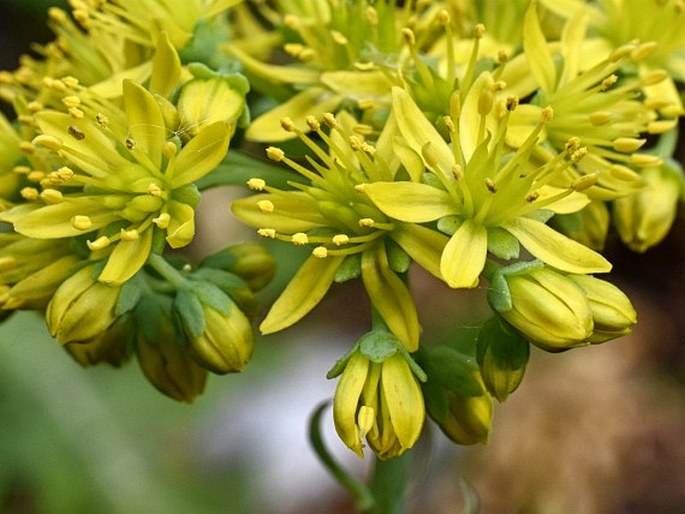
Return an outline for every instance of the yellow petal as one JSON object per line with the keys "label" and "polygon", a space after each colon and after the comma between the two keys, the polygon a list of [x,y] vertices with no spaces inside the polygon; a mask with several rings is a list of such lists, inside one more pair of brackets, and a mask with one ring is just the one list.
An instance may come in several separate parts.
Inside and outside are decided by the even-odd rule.
{"label": "yellow petal", "polygon": [[265,334],[272,333],[284,329],[298,321],[312,310],[323,298],[333,281],[336,272],[345,257],[341,256],[331,256],[320,258],[311,255],[302,265],[273,305],[260,327],[261,332]]}
{"label": "yellow petal", "polygon": [[479,276],[483,269],[487,254],[487,232],[486,228],[470,219],[466,219],[459,228],[452,236],[445,247],[441,258],[440,269],[442,276],[449,286],[453,288],[472,288],[478,286]]}
{"label": "yellow petal", "polygon": [[194,209],[189,205],[175,201],[168,202],[168,212],[170,216],[169,224],[166,230],[167,234],[166,239],[169,245],[173,248],[180,248],[189,244],[193,239],[195,234],[194,213]]}
{"label": "yellow petal", "polygon": [[224,121],[219,121],[206,127],[196,136],[188,142],[169,164],[167,173],[171,178],[171,184],[174,189],[193,182],[203,177],[221,163],[227,152],[230,138],[230,128]]}
{"label": "yellow petal", "polygon": [[[289,191],[282,194],[259,194],[233,201],[230,208],[235,216],[247,224],[257,228],[273,228],[278,232],[289,233],[306,232],[313,228],[329,225],[326,220],[320,213],[315,200],[307,193],[299,191]],[[265,200],[270,201],[274,207],[272,212],[263,212],[258,205]]]}
{"label": "yellow petal", "polygon": [[179,55],[169,39],[167,32],[162,32],[158,37],[154,56],[152,72],[150,80],[150,91],[157,93],[163,96],[167,96],[178,83],[181,76],[181,63]]}
{"label": "yellow petal", "polygon": [[440,263],[441,256],[448,239],[445,235],[420,225],[399,223],[395,230],[391,233],[391,237],[407,252],[407,254],[423,268],[441,280]]}
{"label": "yellow petal", "polygon": [[412,182],[374,182],[360,186],[361,191],[365,192],[378,208],[387,215],[401,221],[419,223],[434,221],[445,216],[459,213],[457,206],[448,193],[440,189],[425,184]]}
{"label": "yellow petal", "polygon": [[148,229],[141,232],[138,238],[131,240],[122,240],[118,242],[109,257],[107,263],[98,278],[100,282],[113,286],[122,284],[133,276],[146,262],[151,250],[153,233],[153,229]]}
{"label": "yellow petal", "polygon": [[501,225],[502,227],[512,234],[534,256],[551,266],[563,271],[584,274],[606,272],[610,271],[612,266],[604,257],[583,245],[564,236],[542,222],[533,219],[520,217]]}
{"label": "yellow petal", "polygon": [[381,383],[393,429],[403,449],[411,448],[415,443],[420,435],[425,417],[425,408],[423,396],[417,380],[411,371],[407,363],[402,356],[396,355],[384,361],[382,365]]}
{"label": "yellow petal", "polygon": [[154,97],[147,89],[127,79],[123,85],[124,105],[129,126],[129,135],[135,142],[135,150],[140,152],[149,159],[154,169],[158,170],[161,166],[163,145],[166,140],[165,126],[161,110]]}
{"label": "yellow petal", "polygon": [[152,72],[153,61],[151,60],[142,64],[115,74],[109,78],[91,86],[89,89],[96,95],[108,99],[120,97],[122,94],[122,84],[124,80],[128,79],[138,83],[144,83],[150,76]]}
{"label": "yellow petal", "polygon": [[536,4],[532,1],[525,15],[523,31],[523,43],[525,54],[531,68],[531,72],[538,82],[543,92],[549,95],[553,92],[556,84],[556,73],[555,68],[547,42],[541,28],[536,9]]}
{"label": "yellow petal", "polygon": [[357,408],[368,372],[370,361],[359,354],[355,353],[349,360],[337,385],[333,405],[333,413],[336,430],[342,441],[360,457],[362,457],[362,443],[357,423]]}
{"label": "yellow petal", "polygon": [[380,314],[388,327],[393,333],[405,346],[410,353],[418,350],[419,330],[418,317],[413,299],[404,283],[389,267],[384,245],[380,244],[371,250],[365,251],[362,255],[362,277],[364,285],[373,305]]}
{"label": "yellow petal", "polygon": [[320,81],[336,93],[344,94],[346,98],[363,99],[367,99],[373,96],[389,96],[392,85],[384,72],[378,71],[333,71],[331,72],[325,72],[320,76]]}

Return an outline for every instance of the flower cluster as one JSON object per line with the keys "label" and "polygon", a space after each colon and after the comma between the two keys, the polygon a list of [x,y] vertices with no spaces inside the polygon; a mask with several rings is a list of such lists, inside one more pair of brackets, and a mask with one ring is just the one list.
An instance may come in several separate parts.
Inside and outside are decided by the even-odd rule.
{"label": "flower cluster", "polygon": [[[49,12],[56,38],[13,72],[0,74],[0,97],[14,109],[15,119],[0,118],[0,319],[21,308],[43,312],[50,332],[78,362],[120,364],[134,355],[151,384],[172,398],[188,402],[202,392],[208,372],[221,374],[243,370],[252,353],[255,338],[250,318],[260,313],[254,294],[273,277],[275,261],[259,243],[235,244],[195,262],[173,251],[188,246],[195,237],[195,210],[206,187],[245,183],[252,193],[232,203],[231,212],[260,236],[311,251],[259,324],[262,335],[289,328],[313,310],[334,283],[360,278],[371,304],[371,327],[332,368],[328,378],[340,377],[333,402],[334,424],[343,442],[361,457],[366,443],[382,460],[398,456],[417,443],[428,415],[458,444],[484,443],[490,436],[494,399],[502,402],[521,384],[532,345],[550,353],[603,342],[628,334],[638,317],[627,295],[597,274],[608,274],[612,265],[601,253],[612,227],[629,248],[643,252],[665,238],[683,194],[683,171],[673,156],[682,104],[677,88],[685,79],[681,1],[510,1],[504,14],[498,1],[290,0],[243,2],[236,0],[155,1],[71,0],[72,12]],[[454,290],[486,287],[491,319],[478,320],[449,346],[422,340],[419,314],[409,281],[410,266],[419,266]],[[268,162],[252,152],[262,144]]]}

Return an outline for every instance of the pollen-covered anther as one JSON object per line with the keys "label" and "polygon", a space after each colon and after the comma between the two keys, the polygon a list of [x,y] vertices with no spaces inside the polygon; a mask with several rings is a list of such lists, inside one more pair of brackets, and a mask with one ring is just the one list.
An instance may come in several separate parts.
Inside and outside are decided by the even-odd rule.
{"label": "pollen-covered anther", "polygon": [[602,90],[606,90],[610,88],[616,83],[618,79],[617,75],[613,74],[603,80],[601,84],[601,88]]}
{"label": "pollen-covered anther", "polygon": [[262,237],[273,239],[276,237],[276,230],[271,228],[260,228],[257,230],[257,234]]}
{"label": "pollen-covered anther", "polygon": [[273,203],[269,200],[261,200],[257,202],[257,205],[259,209],[262,213],[271,213],[273,212],[275,207]]}
{"label": "pollen-covered anther", "polygon": [[154,197],[161,197],[163,193],[163,191],[158,184],[152,182],[148,185],[147,192],[147,193]]}
{"label": "pollen-covered anther", "polygon": [[36,149],[35,145],[33,143],[26,141],[21,141],[19,144],[19,149],[24,153],[28,155],[32,155],[35,153]]}
{"label": "pollen-covered anther", "polygon": [[31,187],[25,187],[20,190],[20,194],[25,200],[30,201],[34,201],[38,199],[40,194],[38,190],[38,189]]}
{"label": "pollen-covered anther", "polygon": [[304,45],[297,43],[287,43],[283,46],[283,50],[291,57],[298,58],[301,53],[304,49]]}
{"label": "pollen-covered anther", "polygon": [[269,159],[276,162],[280,162],[284,159],[285,155],[284,151],[279,148],[271,146],[266,149],[266,154]]}
{"label": "pollen-covered anther", "polygon": [[75,95],[70,95],[62,98],[62,103],[67,107],[79,107],[81,103],[81,99],[77,96]]}
{"label": "pollen-covered anther", "polygon": [[104,114],[100,113],[96,113],[96,121],[100,127],[104,129],[108,128],[110,122],[108,117]]}
{"label": "pollen-covered anther", "polygon": [[338,126],[338,123],[335,117],[335,115],[329,112],[324,114],[323,119],[324,122],[329,128],[334,129]]}
{"label": "pollen-covered anther", "polygon": [[125,145],[128,150],[132,150],[136,147],[137,143],[136,143],[135,139],[129,136],[125,140]]}
{"label": "pollen-covered anther", "polygon": [[571,188],[576,191],[582,191],[587,189],[593,186],[597,183],[599,174],[597,173],[590,173],[582,176],[573,181]]}
{"label": "pollen-covered anther", "polygon": [[483,38],[485,34],[486,30],[485,26],[484,25],[479,23],[474,28],[474,38],[479,39]]}
{"label": "pollen-covered anther", "polygon": [[61,79],[61,80],[64,85],[68,88],[74,90],[78,88],[79,86],[79,81],[76,77],[70,76],[66,76]]}
{"label": "pollen-covered anther", "polygon": [[153,218],[152,222],[160,229],[164,230],[168,227],[171,219],[171,216],[167,213],[161,213],[158,217],[154,218]]}
{"label": "pollen-covered anther", "polygon": [[68,20],[68,16],[64,10],[57,7],[51,7],[48,11],[48,15],[51,20],[59,23],[63,23]]}
{"label": "pollen-covered anther", "polygon": [[371,155],[372,155],[376,152],[376,148],[372,145],[364,141],[361,146],[361,150]]}
{"label": "pollen-covered anther", "polygon": [[105,236],[99,236],[96,240],[92,241],[88,240],[87,243],[88,248],[92,251],[96,251],[101,250],[109,246],[111,242],[109,238]]}
{"label": "pollen-covered anther", "polygon": [[332,241],[334,245],[338,246],[342,246],[348,244],[350,239],[348,238],[350,237],[345,234],[337,234],[332,237]]}
{"label": "pollen-covered anther", "polygon": [[26,175],[32,171],[30,167],[29,166],[21,165],[17,165],[19,166],[15,166],[12,170],[13,173],[16,173],[22,175]]}
{"label": "pollen-covered anther", "polygon": [[178,152],[178,148],[177,144],[172,141],[166,141],[162,147],[162,151],[166,159],[169,160],[173,158],[176,154]]}
{"label": "pollen-covered anther", "polygon": [[68,107],[68,112],[71,117],[75,119],[82,119],[86,116],[85,115],[84,111],[77,107]]}
{"label": "pollen-covered anther", "polygon": [[89,216],[81,215],[77,215],[72,217],[70,221],[72,226],[78,230],[85,231],[91,228],[93,224],[91,219]]}
{"label": "pollen-covered anther", "polygon": [[49,149],[55,151],[61,150],[62,146],[62,140],[55,136],[47,134],[42,134],[35,137],[32,141],[32,145],[41,146]]}
{"label": "pollen-covered anther", "polygon": [[137,240],[139,238],[139,234],[138,230],[134,229],[128,229],[130,230],[122,229],[121,229],[120,233],[120,237],[122,241],[128,242]]}
{"label": "pollen-covered anther", "polygon": [[296,30],[300,28],[301,23],[300,19],[296,16],[292,14],[286,14],[283,18],[283,23],[288,27],[294,30]]}
{"label": "pollen-covered anther", "polygon": [[316,131],[320,129],[320,123],[314,116],[310,115],[306,117],[306,122],[311,131]]}
{"label": "pollen-covered anther", "polygon": [[290,117],[285,117],[280,120],[280,124],[283,129],[284,130],[288,132],[292,132],[296,129],[295,125],[293,121]]}
{"label": "pollen-covered anther", "polygon": [[348,138],[348,142],[349,144],[351,149],[356,151],[361,150],[363,142],[363,140],[360,136],[356,135],[352,135]]}
{"label": "pollen-covered anther", "polygon": [[455,132],[456,131],[456,127],[455,125],[452,117],[447,115],[442,117],[442,119],[445,126],[447,130],[450,134]]}
{"label": "pollen-covered anther", "polygon": [[514,111],[518,106],[520,101],[518,96],[517,96],[511,95],[513,96],[508,96],[506,100],[506,106],[508,111]]}
{"label": "pollen-covered anther", "polygon": [[566,152],[571,153],[575,152],[577,150],[581,147],[581,140],[580,138],[576,136],[571,136],[566,142],[564,147]]}
{"label": "pollen-covered anther", "polygon": [[577,163],[583,159],[588,153],[588,151],[587,147],[581,147],[571,153],[571,162],[576,163]]}
{"label": "pollen-covered anther", "polygon": [[263,179],[259,178],[250,178],[246,183],[249,189],[250,189],[254,191],[263,191],[266,186],[266,182]]}
{"label": "pollen-covered anther", "polygon": [[298,245],[299,246],[307,244],[309,241],[307,234],[302,232],[294,233],[291,237],[291,241],[294,245]]}
{"label": "pollen-covered anther", "polygon": [[358,222],[359,226],[362,227],[366,228],[370,228],[374,227],[375,223],[375,221],[371,218],[360,218]]}
{"label": "pollen-covered anther", "polygon": [[39,112],[44,109],[44,107],[42,103],[34,100],[34,101],[29,102],[26,107],[27,107],[30,112],[35,113]]}
{"label": "pollen-covered anther", "polygon": [[59,204],[64,200],[63,196],[61,192],[55,189],[44,189],[40,194],[40,198],[47,204]]}
{"label": "pollen-covered anther", "polygon": [[484,180],[485,185],[488,190],[492,193],[496,193],[497,191],[497,187],[495,183],[491,178],[487,177]]}
{"label": "pollen-covered anther", "polygon": [[501,49],[499,50],[498,50],[496,58],[497,58],[498,63],[503,64],[504,64],[509,61],[509,57],[505,49]]}
{"label": "pollen-covered anther", "polygon": [[328,250],[326,247],[322,246],[317,246],[319,247],[315,247],[312,251],[312,255],[317,258],[326,258],[328,255]]}

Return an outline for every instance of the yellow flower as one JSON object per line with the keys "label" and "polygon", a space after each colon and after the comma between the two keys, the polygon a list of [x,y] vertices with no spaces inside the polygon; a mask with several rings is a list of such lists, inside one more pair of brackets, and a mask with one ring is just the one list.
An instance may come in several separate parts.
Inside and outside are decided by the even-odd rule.
{"label": "yellow flower", "polygon": [[344,443],[361,458],[364,438],[380,459],[387,459],[400,455],[415,444],[421,432],[425,416],[425,410],[423,398],[419,384],[403,355],[397,353],[380,362],[375,362],[356,351],[349,359],[341,376],[334,397],[334,420],[337,432]]}
{"label": "yellow flower", "polygon": [[[461,108],[444,120],[452,142],[449,146],[419,109],[407,92],[399,88],[393,88],[393,112],[403,141],[395,144],[398,153],[413,181],[379,182],[364,184],[361,188],[381,211],[393,219],[410,223],[439,222],[437,227],[451,235],[440,258],[440,275],[450,287],[475,287],[484,266],[488,250],[501,258],[510,259],[518,256],[519,243],[537,258],[561,270],[578,273],[607,272],[612,267],[602,256],[560,234],[544,223],[553,214],[575,212],[588,203],[587,197],[575,191],[586,187],[593,182],[568,180],[563,188],[551,187],[549,183],[559,178],[581,150],[576,140],[570,141],[562,153],[539,168],[531,168],[529,160],[540,133],[552,117],[551,109],[544,110],[536,128],[517,150],[508,152],[505,141],[510,111],[516,104],[505,104],[503,117],[492,133],[486,130],[487,115],[492,108],[492,78],[486,71],[480,75],[468,92]],[[424,176],[424,169],[431,173]]]}
{"label": "yellow flower", "polygon": [[235,120],[221,119],[202,126],[195,136],[185,142],[167,125],[162,107],[171,105],[130,80],[123,83],[124,110],[76,85],[73,97],[78,98],[83,117],[75,119],[71,114],[49,110],[38,112],[34,117],[40,133],[33,141],[33,145],[50,150],[61,165],[58,170],[46,174],[41,194],[24,195],[30,201],[3,212],[0,219],[13,224],[16,231],[31,238],[48,239],[88,236],[88,247],[95,257],[108,260],[99,277],[100,281],[113,285],[122,284],[139,270],[152,250],[155,234],[166,234],[166,241],[173,249],[187,245],[194,237],[194,208],[199,196],[193,183],[214,169],[224,158]]}
{"label": "yellow flower", "polygon": [[410,293],[397,272],[405,272],[409,264],[408,255],[434,274],[438,274],[439,253],[447,238],[422,227],[388,222],[387,217],[356,189],[358,185],[373,180],[392,180],[399,165],[392,151],[393,123],[388,122],[375,147],[347,128],[355,122],[342,114],[339,121],[329,114],[324,117],[331,128],[330,135],[324,132],[316,119],[309,118],[309,125],[331,150],[329,155],[289,120],[284,120],[283,125],[297,135],[317,157],[320,162],[308,157],[310,169],[286,157],[282,150],[270,147],[266,154],[272,159],[286,164],[310,181],[311,185],[292,183],[295,190],[280,190],[254,179],[248,183],[261,193],[233,202],[232,209],[235,215],[244,222],[257,228],[263,237],[274,238],[300,246],[307,245],[313,247],[312,254],[301,267],[272,307],[260,327],[263,333],[275,332],[294,324],[318,304],[334,281],[343,281],[360,275],[371,301],[390,329],[412,353],[418,347],[419,329],[417,313]]}

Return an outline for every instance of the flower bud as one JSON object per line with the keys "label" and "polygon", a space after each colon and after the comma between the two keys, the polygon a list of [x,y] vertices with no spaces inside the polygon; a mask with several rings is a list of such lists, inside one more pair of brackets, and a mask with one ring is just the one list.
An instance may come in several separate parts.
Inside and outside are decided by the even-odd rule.
{"label": "flower bud", "polygon": [[488,393],[472,356],[464,354],[448,346],[440,346],[427,350],[421,350],[419,357],[419,363],[426,372],[428,380],[422,385],[428,411],[431,417],[448,437],[457,444],[468,445],[488,442],[493,415],[493,406],[491,397]]}
{"label": "flower bud", "polygon": [[586,345],[593,329],[593,319],[590,306],[583,290],[573,281],[565,276],[546,267],[537,267],[517,273],[500,272],[493,282],[488,294],[489,303],[504,319],[535,345],[547,351],[561,351],[577,346]]}
{"label": "flower bud", "polygon": [[678,200],[682,193],[682,171],[678,164],[673,163],[655,167],[645,168],[640,172],[645,183],[644,188],[631,195],[615,200],[613,206],[613,220],[622,241],[631,249],[638,252],[643,252],[662,241],[669,231],[676,215]]}
{"label": "flower bud", "polygon": [[275,260],[262,245],[251,243],[245,243],[226,248],[204,259],[200,266],[221,269],[237,275],[245,282],[252,291],[258,291],[269,283],[275,274]]}
{"label": "flower bud", "polygon": [[477,361],[479,365],[483,382],[487,389],[498,401],[503,402],[519,385],[523,377],[530,352],[529,343],[518,334],[506,329],[497,317],[493,317],[485,323],[479,332],[477,343]]}
{"label": "flower bud", "polygon": [[46,318],[50,334],[63,344],[75,341],[87,341],[100,335],[118,319],[115,310],[121,287],[111,287],[98,281],[94,275],[92,265],[83,268],[62,283],[55,293],[47,307]]}
{"label": "flower bud", "polygon": [[560,215],[555,216],[551,221],[552,225],[567,236],[594,250],[602,250],[604,247],[609,228],[610,218],[609,211],[605,203],[600,201],[592,201],[584,208],[576,213]]}
{"label": "flower bud", "polygon": [[86,341],[76,341],[65,344],[64,347],[71,356],[84,367],[104,362],[116,367],[121,366],[130,356],[131,344],[130,346],[131,332],[131,328],[130,324],[127,320],[120,318],[115,324],[99,335]]}
{"label": "flower bud", "polygon": [[252,354],[254,342],[253,330],[250,322],[237,305],[231,302],[231,306],[227,313],[223,314],[210,306],[204,306],[204,329],[198,337],[190,337],[190,346],[195,360],[201,367],[218,374],[223,374],[242,371],[247,364]]}
{"label": "flower bud", "polygon": [[637,321],[637,313],[629,299],[619,288],[608,282],[591,276],[583,275],[569,275],[568,277],[581,287],[585,293],[593,316],[594,328],[593,332],[589,339],[590,343],[601,343],[629,333],[632,327]]}
{"label": "flower bud", "polygon": [[375,362],[357,350],[348,360],[336,389],[333,408],[335,427],[342,441],[361,458],[364,438],[379,458],[385,460],[399,455],[415,444],[421,432],[425,416],[425,409],[421,388],[404,355],[396,353],[379,362]]}

